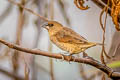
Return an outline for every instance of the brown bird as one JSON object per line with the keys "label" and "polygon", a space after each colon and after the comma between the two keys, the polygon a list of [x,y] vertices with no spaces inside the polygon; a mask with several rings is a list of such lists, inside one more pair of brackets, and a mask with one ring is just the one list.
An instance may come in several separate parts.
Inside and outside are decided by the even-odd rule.
{"label": "brown bird", "polygon": [[47,22],[41,26],[47,29],[49,34],[50,39],[55,45],[56,43],[56,47],[57,46],[63,50],[69,52],[70,55],[77,54],[83,52],[87,49],[94,46],[99,45],[103,45],[98,43],[89,42],[83,37],[81,36],[77,33],[72,30],[72,29],[65,27],[61,24],[55,21],[49,21]]}

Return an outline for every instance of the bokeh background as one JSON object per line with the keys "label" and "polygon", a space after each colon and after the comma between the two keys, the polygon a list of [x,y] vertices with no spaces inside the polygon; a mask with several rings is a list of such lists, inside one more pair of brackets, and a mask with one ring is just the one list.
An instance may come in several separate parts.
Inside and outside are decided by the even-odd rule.
{"label": "bokeh background", "polygon": [[[17,61],[18,66],[16,72],[13,66],[14,62],[13,64],[12,58],[16,58],[14,57],[13,56],[14,50],[8,48],[0,43],[0,80],[18,80],[18,79],[11,77],[5,73],[1,71],[2,70],[4,70],[11,74],[24,78],[25,70],[25,63],[27,66],[28,71],[29,69],[29,80],[86,80],[84,79],[83,79],[82,75],[85,74],[85,76],[89,78],[89,77],[93,76],[93,79],[90,80],[101,80],[101,75],[98,74],[99,70],[91,66],[72,62],[69,65],[69,62],[59,60],[55,59],[51,59],[47,57],[41,56],[37,56],[29,54],[26,54],[22,52],[19,52],[19,55]],[[76,7],[73,0],[25,0],[25,7],[26,7],[38,13],[43,16],[47,17],[49,19],[57,21],[64,25],[64,26],[72,28],[74,31],[78,33],[89,41],[102,43],[102,38],[103,32],[100,26],[99,19],[100,13],[102,9],[100,8],[95,4],[91,1],[87,1],[85,5],[88,5],[90,8],[87,10],[81,10]],[[24,10],[24,21],[21,34],[21,39],[19,43],[22,46],[28,48],[35,49],[39,49],[45,51],[57,53],[62,53],[65,52],[61,50],[49,41],[48,32],[44,29],[39,26],[43,23],[44,23],[41,19],[34,15]],[[17,5],[12,4],[6,0],[0,0],[0,38],[4,39],[9,42],[16,43],[16,40],[18,35],[16,35],[18,30],[20,11]],[[110,16],[108,14],[106,32],[106,36],[105,47],[107,52],[109,52],[115,30],[114,25]],[[88,55],[100,61],[101,46],[97,46],[91,48],[86,51]],[[19,2],[23,1],[21,0],[15,0],[13,1]],[[82,57],[82,54],[80,54],[80,57]],[[53,73],[53,76],[50,75]],[[84,72],[83,74],[82,72],[83,70]]]}

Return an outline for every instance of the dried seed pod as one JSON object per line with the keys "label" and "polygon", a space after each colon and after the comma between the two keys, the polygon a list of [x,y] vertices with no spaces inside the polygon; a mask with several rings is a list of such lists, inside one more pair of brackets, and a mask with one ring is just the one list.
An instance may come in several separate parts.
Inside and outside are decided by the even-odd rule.
{"label": "dried seed pod", "polygon": [[119,32],[120,30],[120,26],[118,20],[118,16],[120,16],[120,1],[118,0],[114,1],[112,0],[112,6],[111,13],[112,19],[115,25],[115,27]]}
{"label": "dried seed pod", "polygon": [[87,10],[89,8],[87,4],[87,6],[82,5],[85,3],[84,0],[74,0],[75,5],[80,9],[83,10]]}

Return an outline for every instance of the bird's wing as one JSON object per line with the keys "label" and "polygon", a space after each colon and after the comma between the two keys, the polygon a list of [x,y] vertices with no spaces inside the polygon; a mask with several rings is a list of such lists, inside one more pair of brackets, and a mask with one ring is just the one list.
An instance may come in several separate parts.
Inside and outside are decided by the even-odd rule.
{"label": "bird's wing", "polygon": [[77,33],[72,30],[72,29],[65,27],[63,27],[64,31],[73,36],[80,39],[80,40],[87,41],[86,39]]}
{"label": "bird's wing", "polygon": [[60,31],[55,34],[56,39],[60,42],[67,43],[76,44],[80,44],[87,43],[87,40],[79,35],[75,32],[70,29],[65,27],[66,28],[62,28],[64,29]]}

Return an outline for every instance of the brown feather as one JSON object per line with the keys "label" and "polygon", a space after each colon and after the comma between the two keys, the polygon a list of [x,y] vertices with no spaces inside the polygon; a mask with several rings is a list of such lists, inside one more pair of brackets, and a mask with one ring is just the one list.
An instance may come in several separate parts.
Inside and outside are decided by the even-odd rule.
{"label": "brown feather", "polygon": [[77,33],[71,29],[66,27],[63,27],[63,30],[67,33],[68,31],[68,34],[77,38],[78,38],[83,41],[87,41],[87,39],[83,38],[85,37],[79,36],[81,35]]}
{"label": "brown feather", "polygon": [[57,40],[60,42],[74,44],[83,44],[87,43],[87,40],[72,30],[68,28],[64,27],[63,28],[63,29],[56,33],[54,36],[56,36]]}

